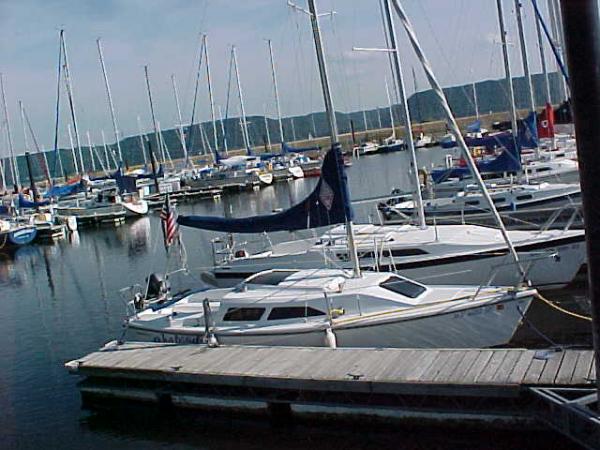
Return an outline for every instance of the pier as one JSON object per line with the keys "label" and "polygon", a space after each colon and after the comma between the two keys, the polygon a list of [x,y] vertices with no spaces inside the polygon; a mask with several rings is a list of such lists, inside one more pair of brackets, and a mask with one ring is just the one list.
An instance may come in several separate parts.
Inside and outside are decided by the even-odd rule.
{"label": "pier", "polygon": [[592,350],[460,349],[375,349],[223,346],[215,348],[205,346],[156,343],[111,343],[101,350],[65,364],[70,372],[86,378],[79,384],[84,405],[92,406],[113,401],[153,403],[162,408],[232,408],[238,410],[263,408],[272,415],[290,417],[298,411],[307,410],[354,416],[368,415],[447,422],[488,422],[545,426],[555,429],[587,448],[600,448],[600,416],[585,406],[595,402],[594,384],[596,376]]}

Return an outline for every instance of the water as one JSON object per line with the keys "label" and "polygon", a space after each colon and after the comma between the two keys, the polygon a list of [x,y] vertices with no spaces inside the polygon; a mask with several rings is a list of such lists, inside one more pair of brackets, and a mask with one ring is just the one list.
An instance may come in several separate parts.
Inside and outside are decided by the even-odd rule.
{"label": "water", "polygon": [[[174,447],[179,448],[307,448],[364,448],[373,446],[409,448],[487,448],[489,436],[483,432],[452,432],[453,438],[448,440],[446,431],[408,427],[391,431],[368,427],[356,433],[345,431],[351,428],[318,428],[303,426],[282,429],[270,426],[262,421],[244,421],[227,417],[209,420],[162,417],[151,421],[140,418],[93,414],[81,409],[76,377],[68,375],[62,364],[97,349],[106,342],[120,336],[125,307],[118,290],[143,279],[152,271],[164,272],[167,263],[157,214],[119,227],[86,229],[66,240],[50,245],[38,245],[21,249],[12,257],[0,256],[0,328],[2,335],[0,346],[0,448],[140,448]],[[307,179],[268,187],[257,193],[242,193],[226,197],[221,200],[179,205],[179,213],[246,215],[269,212],[299,200],[311,190],[317,180]],[[388,193],[391,187],[408,188],[406,154],[363,157],[349,169],[350,187],[354,198]],[[217,234],[185,229],[183,233],[188,252],[189,265],[196,273],[211,263],[211,250],[208,239]],[[563,441],[552,433],[497,433],[494,437],[495,448],[532,447],[532,441],[549,448]],[[442,161],[445,152],[430,150],[421,153],[420,166]],[[368,207],[362,205],[357,211],[358,220],[367,220],[370,212]],[[197,278],[182,277],[179,282],[197,284]],[[279,240],[289,237],[289,233],[277,233],[272,239]],[[174,256],[169,264],[172,269],[176,264]]]}

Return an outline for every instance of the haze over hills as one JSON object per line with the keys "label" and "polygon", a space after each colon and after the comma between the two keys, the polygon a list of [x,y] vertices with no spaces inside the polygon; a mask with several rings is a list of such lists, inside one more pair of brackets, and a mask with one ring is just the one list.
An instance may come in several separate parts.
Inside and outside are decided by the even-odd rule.
{"label": "haze over hills", "polygon": [[[283,118],[285,141],[290,142],[294,140],[305,140],[311,137],[325,136],[329,133],[324,111],[310,114]],[[356,131],[365,131],[364,118],[365,116],[368,129],[391,127],[388,107],[366,111],[336,112],[340,133],[349,133],[353,122]],[[480,114],[508,111],[508,100],[503,79],[480,81],[476,86]],[[409,99],[409,106],[413,123],[433,121],[442,119],[443,115],[434,94],[430,89],[413,94]],[[194,125],[192,130],[189,126],[183,127],[187,137],[189,154],[196,155],[204,153],[214,146],[214,139],[212,123],[204,122]],[[453,112],[458,117],[474,116],[475,112],[473,97],[473,86],[469,84],[444,89]],[[144,164],[139,134],[122,139],[121,144],[124,160],[128,166]],[[253,115],[248,117],[250,143],[256,147],[266,146],[267,138],[264,115]],[[239,117],[224,119],[227,145],[228,149],[238,149],[244,147]],[[162,130],[162,137],[172,159],[184,157],[178,133],[175,129]],[[513,78],[517,107],[524,110],[527,106],[525,77]],[[543,107],[545,100],[543,74],[536,74],[532,77],[537,107]],[[64,170],[68,175],[75,172],[71,149],[61,149],[60,153]],[[560,102],[558,73],[550,73],[550,81],[553,104]],[[280,141],[277,119],[267,118],[268,130],[273,145]],[[22,182],[27,182],[26,159],[22,155],[17,158]],[[33,172],[37,179],[43,178],[40,162],[42,158],[34,155]],[[54,151],[46,152],[51,175],[55,172]],[[85,168],[91,167],[89,150],[87,146],[82,148]],[[220,124],[217,124],[217,134],[220,152],[223,150],[223,138]],[[394,104],[394,116],[396,125],[400,124],[400,106]],[[8,183],[11,179],[8,162],[5,158],[3,162]],[[157,147],[154,132],[146,135],[151,141],[156,152]],[[100,146],[96,146],[96,154],[104,159],[104,149]],[[116,152],[116,143],[108,146]],[[101,166],[96,158],[96,167],[99,171]]]}

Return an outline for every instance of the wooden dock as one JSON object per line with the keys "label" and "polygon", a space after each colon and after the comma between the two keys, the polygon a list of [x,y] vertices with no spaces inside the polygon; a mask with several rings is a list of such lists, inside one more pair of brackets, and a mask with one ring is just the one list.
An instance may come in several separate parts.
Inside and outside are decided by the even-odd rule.
{"label": "wooden dock", "polygon": [[184,345],[157,343],[111,343],[102,350],[65,364],[71,372],[87,377],[80,385],[83,401],[90,406],[96,401],[138,401],[171,407],[204,408],[227,402],[239,410],[241,403],[266,406],[266,410],[285,415],[316,407],[326,412],[435,420],[517,423],[536,423],[551,426],[589,448],[600,445],[600,419],[592,413],[582,419],[576,410],[573,414],[553,399],[565,390],[571,392],[571,398],[590,398],[596,374],[591,350],[461,349],[370,349],[226,346],[211,348],[201,345]]}

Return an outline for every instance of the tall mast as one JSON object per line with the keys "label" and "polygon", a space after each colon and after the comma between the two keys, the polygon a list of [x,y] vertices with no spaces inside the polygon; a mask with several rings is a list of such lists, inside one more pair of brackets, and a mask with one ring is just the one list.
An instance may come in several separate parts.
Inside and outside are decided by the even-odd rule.
{"label": "tall mast", "polygon": [[104,80],[109,106],[111,117],[112,124],[120,162],[123,162],[122,152],[120,144],[120,139],[114,107],[109,83],[104,61],[102,48],[101,44],[101,40],[99,37],[96,41]]}
{"label": "tall mast", "polygon": [[[69,140],[71,148],[72,157],[74,165],[75,173],[80,173],[80,171],[77,160],[75,152],[75,148],[74,144],[73,137],[71,130],[71,124],[67,125]],[[83,170],[82,168],[81,173]]]}
{"label": "tall mast", "polygon": [[550,88],[550,84],[545,55],[544,44],[541,27],[540,20],[536,13],[535,18],[536,31],[538,43],[540,59],[544,80],[545,95],[546,103],[552,105],[552,100]]}
{"label": "tall mast", "polygon": [[[555,47],[560,58],[564,61],[562,50],[560,43],[559,36],[557,16],[558,11],[555,8],[556,4],[551,0],[547,0],[547,4],[550,17],[550,25],[552,36],[553,43]],[[556,62],[557,71],[559,72],[559,83],[562,94],[565,100],[568,98],[566,82],[563,75],[561,76],[558,62]]]}
{"label": "tall mast", "polygon": [[64,74],[68,97],[75,140],[80,159],[80,169],[82,173],[85,171],[81,149],[81,141],[80,141],[78,125],[75,108],[75,102],[71,79],[66,45],[66,41],[64,35],[64,30],[61,30],[61,37],[64,59]]}
{"label": "tall mast", "polygon": [[109,157],[108,153],[108,149],[105,141],[104,132],[105,131],[101,130],[102,140],[103,144],[104,156],[107,167],[109,170],[111,169]]}
{"label": "tall mast", "polygon": [[422,229],[426,228],[426,222],[423,204],[415,149],[411,126],[411,118],[406,93],[397,44],[397,40],[395,28],[392,18],[389,0],[383,0],[384,12],[387,23],[387,28],[389,35],[390,48],[392,51],[392,58],[397,90],[400,98],[400,102],[402,109],[404,124],[406,141],[410,156],[410,172],[413,182],[413,199],[417,212],[418,225]]}
{"label": "tall mast", "polygon": [[271,149],[271,141],[269,128],[268,124],[266,108],[266,104],[263,104],[263,114],[265,129],[268,146],[269,152]]}
{"label": "tall mast", "polygon": [[535,111],[535,103],[531,77],[529,66],[527,50],[522,17],[522,5],[521,0],[514,0],[517,22],[520,45],[522,63],[527,89],[529,108],[530,111]]}
{"label": "tall mast", "polygon": [[296,135],[295,125],[294,121],[294,117],[291,117],[290,119],[292,131],[292,136],[294,143],[297,140]]}
{"label": "tall mast", "polygon": [[474,81],[473,80],[472,84],[473,98],[476,118],[478,121],[480,116],[478,98],[476,86],[476,82]]}
{"label": "tall mast", "polygon": [[520,263],[518,255],[512,243],[500,216],[492,200],[485,184],[479,172],[454,116],[451,110],[443,90],[441,86],[435,77],[431,66],[418,41],[413,27],[398,0],[393,0],[394,8],[400,20],[406,31],[412,46],[425,72],[430,85],[441,104],[446,119],[467,164],[472,173],[475,180],[480,188],[486,203],[489,207],[505,241],[512,257],[516,264],[521,275],[525,276],[525,272]]}
{"label": "tall mast", "polygon": [[392,138],[396,140],[395,126],[393,114],[393,109],[391,97],[389,91],[388,83],[386,77],[385,82],[385,86],[386,94],[388,102],[388,106],[390,115],[390,120],[392,132]]}
{"label": "tall mast", "polygon": [[44,164],[43,170],[47,181],[50,185],[51,181],[46,152],[40,147],[37,141],[36,137],[29,119],[24,106],[21,102],[22,115],[22,119],[23,118],[26,124],[30,134],[38,156],[41,154]]}
{"label": "tall mast", "polygon": [[213,131],[214,151],[218,153],[218,141],[216,121],[214,100],[213,95],[209,60],[208,49],[207,34],[203,34],[204,46],[204,51],[206,63],[206,72],[208,88],[208,92],[210,105],[211,118]]}
{"label": "tall mast", "polygon": [[23,104],[21,100],[18,100],[18,104],[20,112],[21,122],[23,130],[24,144],[25,149],[27,153],[31,153],[31,151],[28,140],[26,126],[25,116]]}
{"label": "tall mast", "polygon": [[220,125],[221,131],[223,138],[223,146],[226,156],[228,153],[228,148],[224,124],[221,107],[219,106],[218,106]]}
{"label": "tall mast", "polygon": [[91,138],[89,130],[87,132],[86,130],[88,145],[90,155],[92,171],[96,173],[96,168],[94,158],[94,149],[91,140]]}
{"label": "tall mast", "polygon": [[510,117],[511,115],[512,130],[513,136],[516,136],[518,132],[517,123],[517,116],[515,104],[515,96],[512,82],[512,78],[507,45],[502,4],[502,0],[497,0],[497,4],[498,20],[500,31],[503,55],[505,71],[505,75],[509,97]]}
{"label": "tall mast", "polygon": [[62,160],[58,146],[59,138],[59,128],[60,106],[60,92],[62,69],[62,35],[65,31],[61,29],[59,39],[59,56],[57,68],[57,84],[56,95],[55,118],[54,143],[54,152],[55,158],[53,171],[55,176],[56,176],[57,161],[60,168],[61,174],[65,175],[65,182],[66,180],[66,176],[62,162]]}
{"label": "tall mast", "polygon": [[175,76],[173,73],[171,76],[172,86],[174,94],[175,100],[178,116],[178,126],[184,157],[186,167],[189,166],[190,161],[189,158],[186,143],[183,127],[183,123],[180,106],[177,88],[176,83]]}
{"label": "tall mast", "polygon": [[[319,18],[315,3],[315,0],[308,0],[308,4],[319,70],[326,112],[330,128],[331,146],[339,144],[338,132],[338,128],[333,105],[328,77],[319,25]],[[348,249],[353,263],[354,277],[361,277],[361,272],[354,238],[353,227],[353,223],[350,217],[346,217],[346,227],[348,243]]]}
{"label": "tall mast", "polygon": [[[148,72],[148,66],[145,64],[144,69],[145,77],[149,102],[151,112],[151,116],[154,130],[155,137],[158,148],[162,148],[161,143],[159,136],[157,124],[155,116],[153,104],[151,91]],[[164,152],[161,156],[164,163]]]}
{"label": "tall mast", "polygon": [[269,49],[270,61],[272,76],[275,99],[276,108],[279,128],[280,138],[281,143],[285,142],[284,135],[283,126],[280,105],[277,80],[276,71],[272,46],[271,39],[266,39]]}
{"label": "tall mast", "polygon": [[236,47],[233,45],[231,49],[237,85],[241,111],[242,128],[242,132],[244,140],[244,144],[248,150],[250,147],[249,136],[244,104],[243,98],[243,94],[241,86],[236,52]]}
{"label": "tall mast", "polygon": [[[138,114],[137,117],[137,121],[138,129],[140,144],[140,149],[143,157],[144,165],[146,166],[148,162],[147,160],[144,142],[140,116]],[[182,139],[185,139],[185,135],[182,135]]]}
{"label": "tall mast", "polygon": [[12,181],[15,186],[20,187],[20,177],[18,168],[17,159],[14,153],[12,137],[10,126],[10,122],[6,99],[5,90],[3,80],[3,75],[4,74],[0,73],[0,85],[5,121],[5,125],[9,149],[10,155],[10,164]]}

